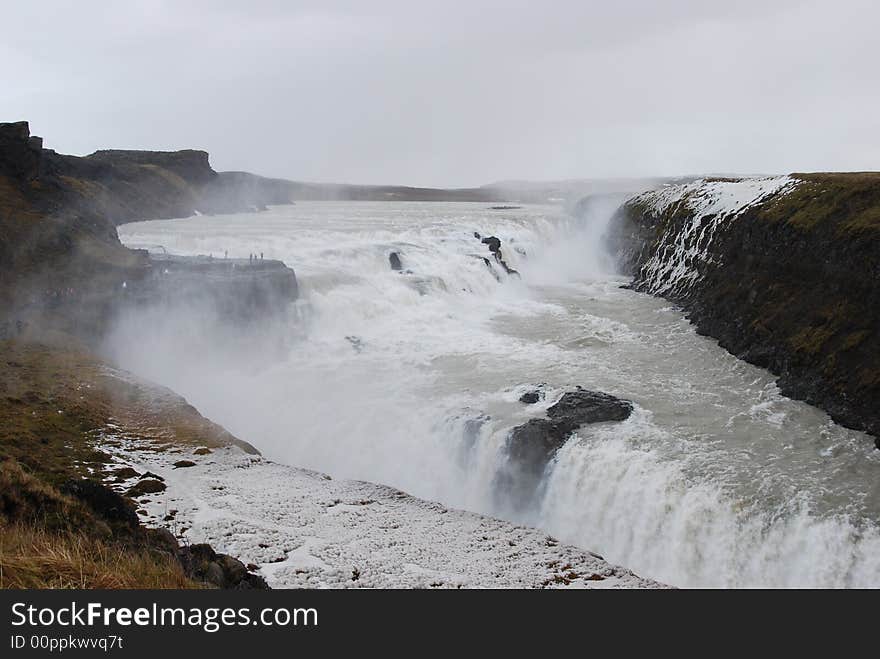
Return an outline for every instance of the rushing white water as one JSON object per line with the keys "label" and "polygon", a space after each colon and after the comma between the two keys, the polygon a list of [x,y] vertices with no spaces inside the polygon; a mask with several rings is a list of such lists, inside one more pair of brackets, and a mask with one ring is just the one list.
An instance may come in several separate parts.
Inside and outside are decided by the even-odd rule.
{"label": "rushing white water", "polygon": [[[595,203],[584,220],[575,220],[556,207],[528,206],[518,210],[491,210],[482,204],[316,202],[273,208],[264,213],[145,222],[120,227],[120,236],[130,247],[164,246],[170,253],[241,257],[261,252],[295,267],[303,293],[282,351],[244,364],[214,348],[210,336],[188,334],[171,318],[165,327],[130,318],[116,352],[121,364],[182,392],[205,414],[259,447],[268,458],[337,475],[387,483],[425,498],[534,525],[643,574],[682,586],[880,586],[880,535],[875,524],[880,506],[880,457],[867,436],[836,426],[822,411],[780,396],[769,374],[733,358],[709,339],[697,335],[681,314],[661,299],[622,289],[597,240],[616,203]],[[547,471],[543,498],[527,513],[511,513],[492,485],[504,463],[503,443],[511,427],[540,414],[563,392],[578,385],[635,400],[637,410],[628,421],[587,427],[567,442]],[[473,233],[499,236],[506,261],[523,276],[510,278],[492,261],[493,273],[482,259],[492,255]],[[522,392],[543,383],[546,399],[531,407],[517,402]],[[387,258],[398,250],[407,273],[392,272]]]}

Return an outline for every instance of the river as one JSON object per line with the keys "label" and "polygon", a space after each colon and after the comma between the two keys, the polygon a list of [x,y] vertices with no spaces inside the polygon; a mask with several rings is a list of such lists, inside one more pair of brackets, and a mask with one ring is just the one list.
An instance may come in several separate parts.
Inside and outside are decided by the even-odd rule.
{"label": "river", "polygon": [[[580,220],[556,206],[530,205],[499,211],[477,203],[303,202],[258,213],[133,223],[118,228],[127,246],[235,258],[259,253],[295,268],[302,295],[287,323],[283,350],[249,364],[210,348],[210,337],[141,329],[136,348],[114,351],[123,366],[177,390],[208,416],[279,462],[392,485],[420,497],[542,528],[562,541],[592,550],[643,575],[681,586],[880,586],[880,454],[866,435],[835,425],[823,411],[780,395],[770,373],[735,359],[709,338],[698,336],[681,312],[662,299],[626,290],[599,239],[616,204],[596,202]],[[543,494],[528,511],[511,511],[493,485],[505,461],[504,443],[510,428],[540,414],[564,392],[579,385],[633,400],[637,410],[627,421],[586,427],[569,440],[546,470]],[[473,233],[501,238],[504,258],[521,276],[508,276]],[[518,397],[540,385],[545,397],[537,405],[523,405]],[[404,270],[398,273],[389,266],[389,253],[399,252]]]}

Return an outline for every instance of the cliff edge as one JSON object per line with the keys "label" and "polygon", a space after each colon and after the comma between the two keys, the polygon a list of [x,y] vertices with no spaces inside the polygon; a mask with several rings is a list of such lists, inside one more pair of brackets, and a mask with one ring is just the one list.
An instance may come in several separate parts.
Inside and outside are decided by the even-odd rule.
{"label": "cliff edge", "polygon": [[254,263],[223,262],[196,258],[163,259],[121,245],[115,226],[127,221],[188,216],[201,209],[207,212],[235,212],[290,200],[267,179],[239,172],[226,175],[213,171],[205,151],[185,150],[172,152],[103,150],[86,157],[62,155],[44,147],[42,138],[31,136],[27,122],[0,124],[0,338],[21,334],[22,326],[59,329],[93,342],[105,329],[115,313],[132,305],[179,302],[188,304],[200,299],[214,306],[224,316],[244,319],[261,308],[275,310],[298,296],[295,272],[277,260]]}
{"label": "cliff edge", "polygon": [[643,193],[625,202],[612,221],[608,239],[624,272],[633,276],[633,289],[665,297],[681,305],[700,333],[714,337],[730,353],[777,374],[781,393],[825,409],[837,423],[872,434],[880,449],[880,237],[880,172],[799,174],[760,178],[708,178]]}
{"label": "cliff edge", "polygon": [[[265,580],[239,561],[204,544],[181,546],[173,533],[142,524],[140,506],[165,488],[162,477],[122,468],[105,449],[108,432],[140,444],[144,451],[207,455],[219,447],[254,454],[257,450],[206,419],[178,395],[117,369],[93,353],[117,318],[131,310],[189,308],[197,305],[212,312],[207,318],[231,325],[275,314],[298,296],[295,272],[280,262],[156,256],[121,245],[115,225],[128,220],[187,216],[201,207],[233,212],[261,197],[260,177],[242,175],[251,187],[246,196],[211,169],[206,152],[189,150],[176,152],[101,151],[84,158],[62,155],[43,147],[42,138],[31,136],[27,122],[0,124],[0,564],[0,566],[0,588],[266,588]],[[196,463],[177,457],[174,468],[185,468]]]}

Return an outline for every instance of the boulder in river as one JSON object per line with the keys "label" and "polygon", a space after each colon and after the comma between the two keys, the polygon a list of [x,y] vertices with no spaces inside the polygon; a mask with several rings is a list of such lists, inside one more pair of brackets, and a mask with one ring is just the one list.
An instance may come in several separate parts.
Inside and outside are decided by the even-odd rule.
{"label": "boulder in river", "polygon": [[482,238],[481,242],[489,247],[489,250],[494,254],[499,254],[501,247],[501,240],[494,236],[487,236],[489,237]]}
{"label": "boulder in river", "polygon": [[[487,245],[494,256],[496,262],[500,264],[504,270],[509,275],[519,275],[518,271],[508,266],[503,257],[501,249],[501,240],[495,236],[489,236],[481,238],[481,242]],[[479,234],[475,232],[475,237],[479,238]]]}
{"label": "boulder in river", "polygon": [[536,418],[512,429],[507,441],[508,469],[504,477],[499,482],[506,504],[516,510],[523,510],[533,501],[539,489],[546,466],[574,432],[583,425],[611,421],[623,421],[631,415],[634,405],[630,402],[605,393],[578,388],[574,391],[565,393],[558,402],[547,409],[547,418]]}

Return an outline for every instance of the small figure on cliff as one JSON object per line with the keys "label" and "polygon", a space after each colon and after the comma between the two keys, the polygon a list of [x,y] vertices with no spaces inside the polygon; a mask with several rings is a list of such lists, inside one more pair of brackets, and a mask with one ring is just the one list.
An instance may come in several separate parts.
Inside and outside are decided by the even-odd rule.
{"label": "small figure on cliff", "polygon": [[263,252],[261,252],[260,255],[260,259],[262,262],[263,258]]}

